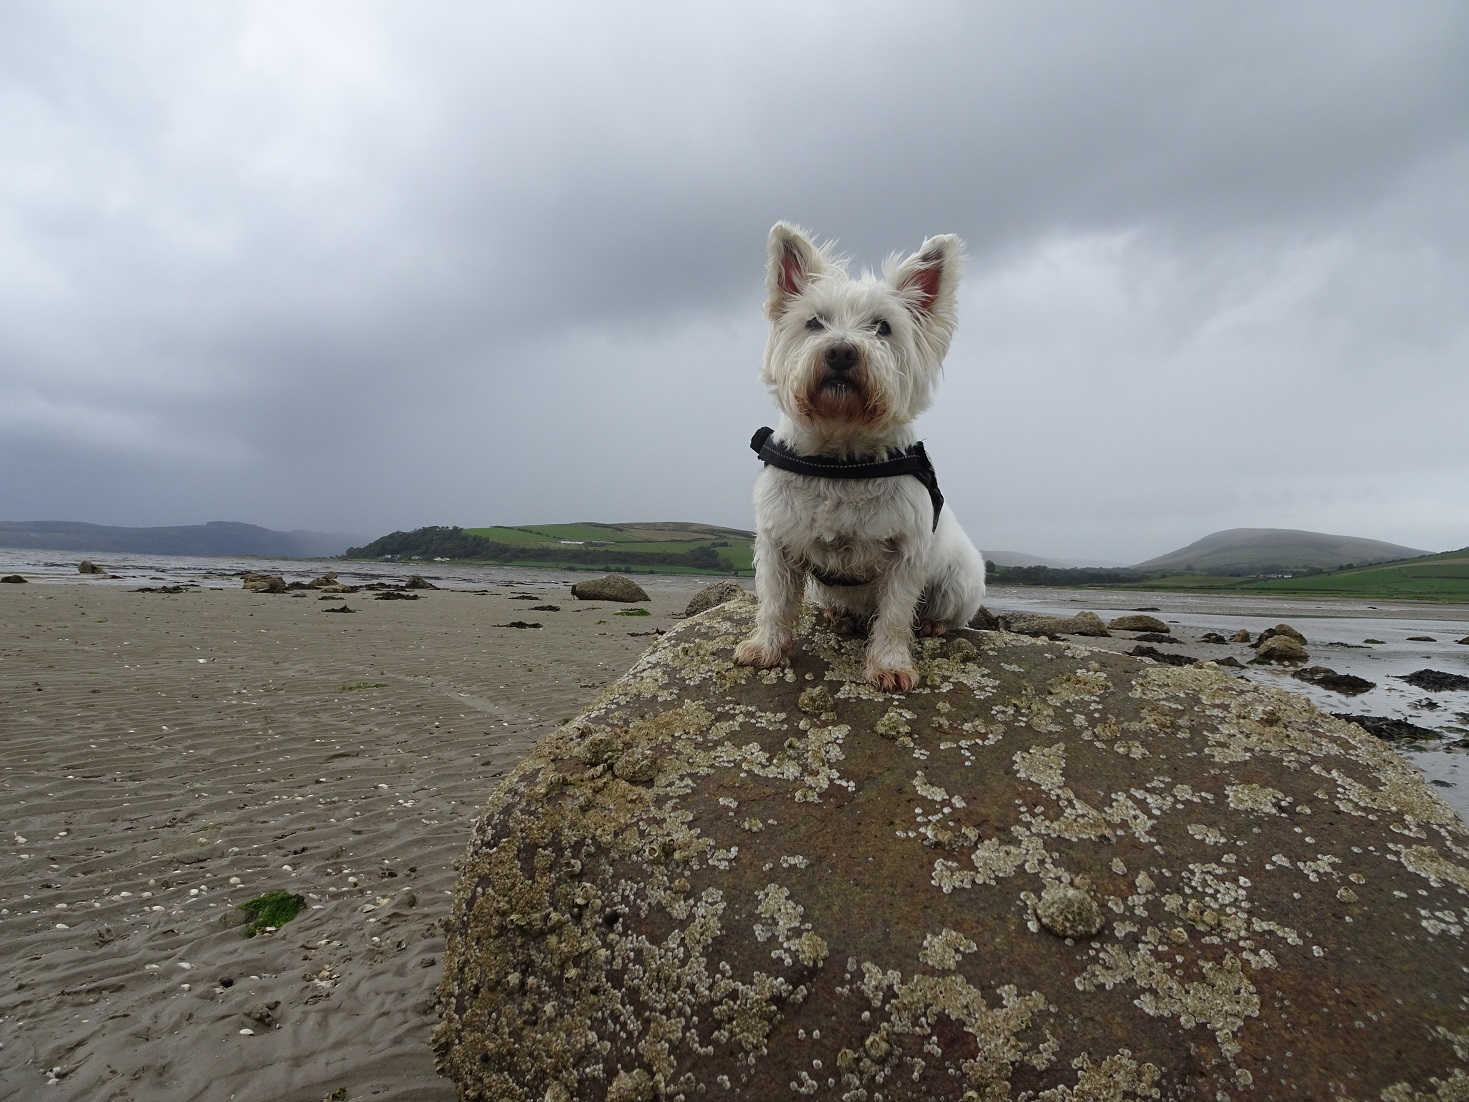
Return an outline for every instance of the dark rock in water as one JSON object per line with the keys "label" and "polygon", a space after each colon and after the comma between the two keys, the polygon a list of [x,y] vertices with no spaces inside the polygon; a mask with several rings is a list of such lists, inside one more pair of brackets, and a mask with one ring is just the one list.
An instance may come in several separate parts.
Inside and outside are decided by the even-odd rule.
{"label": "dark rock in water", "polygon": [[385,600],[418,600],[422,598],[422,594],[402,590],[392,589],[388,589],[375,594],[374,599],[382,601]]}
{"label": "dark rock in water", "polygon": [[1386,741],[1408,741],[1443,738],[1438,731],[1416,725],[1400,719],[1362,715],[1334,713],[1336,718],[1357,724],[1373,735]]}
{"label": "dark rock in water", "polygon": [[638,584],[623,576],[609,574],[602,577],[578,582],[572,586],[572,594],[575,598],[583,600],[606,600],[626,602],[650,601],[649,596]]}
{"label": "dark rock in water", "polygon": [[524,629],[542,629],[542,624],[538,622],[527,622],[518,620],[514,620],[506,623],[492,626],[498,627]]}
{"label": "dark rock in water", "polygon": [[1424,697],[1409,703],[1412,707],[1427,710],[1440,710],[1443,706],[1438,702],[1429,697]]}
{"label": "dark rock in water", "polygon": [[1307,641],[1303,634],[1289,625],[1282,623],[1263,631],[1252,645],[1258,648],[1274,637],[1286,637],[1304,645]]}
{"label": "dark rock in water", "polygon": [[1399,675],[1400,679],[1418,688],[1430,691],[1448,691],[1469,689],[1469,676],[1428,669],[1422,669],[1407,675]]}
{"label": "dark rock in water", "polygon": [[244,575],[242,582],[242,588],[253,592],[272,593],[279,593],[287,591],[287,585],[282,576],[250,572]]}
{"label": "dark rock in water", "polygon": [[1019,634],[1052,637],[1063,635],[1076,635],[1098,637],[1105,637],[1110,635],[1105,625],[1095,613],[1084,611],[1069,617],[1063,617],[1023,614],[1007,614],[999,618],[999,623],[1005,630]]}
{"label": "dark rock in water", "polygon": [[1212,660],[1214,664],[1221,666],[1238,669],[1243,669],[1245,665],[1236,658],[1232,656],[1225,657]]}
{"label": "dark rock in water", "polygon": [[1362,643],[1369,645],[1381,645],[1386,644],[1384,640],[1373,638],[1365,638]]}
{"label": "dark rock in water", "polygon": [[1377,687],[1375,683],[1363,678],[1348,674],[1340,673],[1324,666],[1313,666],[1294,671],[1292,677],[1325,689],[1349,695],[1355,695]]}
{"label": "dark rock in water", "polygon": [[1131,611],[1138,612],[1154,612],[1161,611],[1160,606],[1141,606]]}
{"label": "dark rock in water", "polygon": [[1469,636],[1466,636],[1455,641],[1460,645],[1469,645]]}
{"label": "dark rock in water", "polygon": [[1000,622],[998,617],[982,606],[970,621],[968,627],[977,630],[985,630],[989,631],[1000,630]]}
{"label": "dark rock in water", "polygon": [[327,608],[321,611],[329,613],[342,613],[349,614],[356,613],[358,610],[352,608],[345,604],[338,607]]}
{"label": "dark rock in water", "polygon": [[1432,642],[1436,642],[1436,638],[1425,635],[1416,635],[1412,636],[1406,637],[1407,641]]}
{"label": "dark rock in water", "polygon": [[409,590],[438,590],[442,588],[424,579],[421,575],[413,574],[404,583],[403,588]]}
{"label": "dark rock in water", "polygon": [[435,1054],[464,1099],[528,1102],[826,1099],[944,1102],[972,1099],[1313,1098],[1425,1097],[1464,1078],[1464,949],[1457,919],[1467,904],[1469,830],[1411,768],[1363,731],[1317,712],[1304,697],[1239,681],[1208,665],[1174,670],[1079,646],[987,632],[915,644],[919,689],[884,695],[862,682],[863,642],[803,623],[790,671],[734,667],[732,648],[753,627],[753,602],[736,600],[683,623],[654,645],[590,710],[536,745],[496,790],[474,831],[448,915]]}
{"label": "dark rock in water", "polygon": [[1168,628],[1165,622],[1153,616],[1147,615],[1124,615],[1110,620],[1107,625],[1111,630],[1120,630],[1167,633]]}
{"label": "dark rock in water", "polygon": [[1217,632],[1210,632],[1204,634],[1199,641],[1214,644],[1223,644],[1228,641],[1225,636]]}
{"label": "dark rock in water", "polygon": [[86,575],[101,575],[107,573],[105,568],[89,560],[82,560],[78,566],[78,573]]}
{"label": "dark rock in water", "polygon": [[1180,640],[1166,632],[1143,632],[1134,637],[1138,642],[1155,643],[1180,644]]}
{"label": "dark rock in water", "polygon": [[29,580],[18,574],[11,574],[0,577],[0,583],[21,584],[27,584]]}
{"label": "dark rock in water", "polygon": [[737,583],[730,580],[722,580],[710,584],[701,589],[690,599],[683,613],[684,617],[691,617],[725,602],[742,597],[746,591]]}
{"label": "dark rock in water", "polygon": [[1151,646],[1145,645],[1137,645],[1127,652],[1130,656],[1151,659],[1156,662],[1172,666],[1187,666],[1199,663],[1199,659],[1183,654],[1168,652],[1162,652]]}
{"label": "dark rock in water", "polygon": [[1250,632],[1246,629],[1239,629],[1230,636],[1230,642],[1237,643],[1249,643],[1252,639]]}
{"label": "dark rock in water", "polygon": [[1292,636],[1281,634],[1266,638],[1257,645],[1257,654],[1250,664],[1292,664],[1305,661],[1309,656],[1304,646]]}
{"label": "dark rock in water", "polygon": [[335,573],[327,573],[321,575],[307,583],[307,587],[318,589],[334,588],[339,584]]}

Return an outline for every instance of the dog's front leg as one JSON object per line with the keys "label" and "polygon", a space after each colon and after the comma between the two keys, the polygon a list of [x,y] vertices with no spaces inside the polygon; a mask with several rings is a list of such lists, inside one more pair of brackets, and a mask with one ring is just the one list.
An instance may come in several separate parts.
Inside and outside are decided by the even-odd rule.
{"label": "dog's front leg", "polygon": [[917,672],[912,660],[913,620],[924,582],[924,570],[921,558],[905,554],[883,575],[875,619],[871,631],[864,666],[864,676],[869,683],[884,691],[909,691],[917,682]]}
{"label": "dog's front leg", "polygon": [[805,583],[805,572],[789,559],[778,544],[767,535],[757,532],[755,551],[756,585],[758,605],[756,630],[735,648],[734,659],[737,664],[767,668],[782,665],[790,656]]}

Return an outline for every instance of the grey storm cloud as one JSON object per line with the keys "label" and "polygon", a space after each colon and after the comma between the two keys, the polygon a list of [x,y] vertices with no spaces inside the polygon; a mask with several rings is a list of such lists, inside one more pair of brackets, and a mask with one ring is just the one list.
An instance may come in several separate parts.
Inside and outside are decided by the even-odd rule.
{"label": "grey storm cloud", "polygon": [[772,415],[757,382],[764,233],[777,217],[802,222],[870,266],[936,232],[959,232],[971,254],[944,385],[922,426],[950,497],[979,544],[1095,561],[1137,561],[1226,526],[1312,527],[1438,549],[1468,543],[1469,319],[1469,8],[1445,4],[775,5],[21,4],[0,13],[0,515],[159,525],[221,518],[374,534],[416,524],[655,518],[750,525],[748,433]]}

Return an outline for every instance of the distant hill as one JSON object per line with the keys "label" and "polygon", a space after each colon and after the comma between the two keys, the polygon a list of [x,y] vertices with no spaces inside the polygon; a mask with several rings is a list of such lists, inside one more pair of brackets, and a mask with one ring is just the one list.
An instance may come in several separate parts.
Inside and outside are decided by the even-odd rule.
{"label": "distant hill", "polygon": [[1423,556],[1425,551],[1375,540],[1297,530],[1240,528],[1216,532],[1185,547],[1138,564],[1130,569],[1147,572],[1235,576],[1290,573],[1306,570],[1333,570],[1349,564],[1362,565]]}
{"label": "distant hill", "polygon": [[1079,564],[1029,553],[1004,550],[983,550],[983,556],[987,562],[992,562],[1001,567],[1044,566],[1054,568],[1074,568]]}
{"label": "distant hill", "polygon": [[408,532],[396,532],[347,551],[348,557],[404,560],[461,559],[582,569],[731,574],[749,574],[752,570],[753,532],[687,522],[633,522],[616,524],[583,522],[579,523],[463,528],[455,526],[432,526]]}
{"label": "distant hill", "polygon": [[253,556],[273,558],[316,558],[340,555],[358,536],[298,530],[277,531],[246,523],[215,521],[200,525],[149,527],[122,527],[63,521],[0,521],[0,546],[10,547],[97,552],[218,556]]}

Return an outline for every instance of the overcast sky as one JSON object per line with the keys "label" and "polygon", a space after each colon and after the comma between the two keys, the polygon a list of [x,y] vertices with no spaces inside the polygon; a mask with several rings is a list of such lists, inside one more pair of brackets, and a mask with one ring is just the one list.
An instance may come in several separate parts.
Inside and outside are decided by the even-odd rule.
{"label": "overcast sky", "polygon": [[0,8],[0,518],[170,525],[224,519],[375,535],[421,525],[684,519],[751,527],[752,431],[775,415],[759,382],[766,231],[776,218],[801,222],[869,266],[940,231],[962,235],[970,255],[944,381],[920,425],[948,499],[979,545],[1095,562],[1137,562],[1228,526],[1287,527],[1360,535],[1438,551],[1469,542],[1469,5],[1448,3],[836,4],[115,3],[12,0]]}

